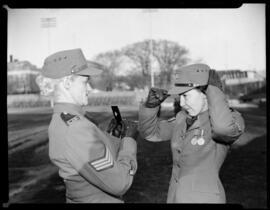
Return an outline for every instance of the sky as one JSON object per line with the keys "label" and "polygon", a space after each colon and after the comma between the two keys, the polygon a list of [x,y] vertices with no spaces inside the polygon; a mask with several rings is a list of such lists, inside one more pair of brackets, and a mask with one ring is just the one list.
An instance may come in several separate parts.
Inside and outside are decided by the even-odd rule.
{"label": "sky", "polygon": [[[28,60],[39,68],[42,67],[44,59],[49,55],[58,51],[76,48],[81,48],[86,58],[90,60],[100,53],[112,50],[118,50],[130,44],[152,38],[156,40],[163,39],[176,42],[190,51],[188,55],[192,62],[200,61],[206,63],[212,68],[219,70],[235,69],[248,70],[265,71],[266,67],[266,40],[265,17],[265,4],[243,4],[240,8],[232,9],[155,9],[149,10],[143,9],[26,9],[12,9],[8,8],[8,42],[7,57],[12,54],[14,59],[23,60]],[[55,27],[42,27],[41,20],[44,18],[55,18]]]}

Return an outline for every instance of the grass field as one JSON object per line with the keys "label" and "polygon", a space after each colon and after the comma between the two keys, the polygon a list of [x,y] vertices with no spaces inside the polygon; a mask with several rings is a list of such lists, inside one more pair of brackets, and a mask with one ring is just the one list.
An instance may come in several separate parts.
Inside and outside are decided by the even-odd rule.
{"label": "grass field", "polygon": [[[267,208],[267,186],[266,171],[267,167],[266,158],[266,109],[244,108],[239,111],[242,113],[246,123],[246,134],[241,147],[236,147],[231,150],[220,171],[220,177],[225,189],[228,203],[233,203],[240,204],[245,208]],[[138,170],[134,178],[133,184],[123,198],[126,203],[165,203],[171,174],[172,165],[172,161],[169,141],[165,142],[153,143],[140,138],[138,141]],[[51,177],[41,181],[34,187],[28,189],[26,188],[20,196],[13,201],[27,203],[61,203],[65,202],[65,191],[63,183],[56,172]],[[123,112],[123,116],[131,119],[136,120],[138,116],[136,111],[130,112]],[[96,116],[101,123],[104,116],[107,120],[109,115],[101,115],[105,113],[94,113],[94,117]],[[162,117],[168,117],[172,115],[172,112],[162,112]],[[23,156],[23,151],[12,158],[14,161]],[[47,147],[43,147],[44,149],[41,153],[40,149],[37,154],[47,154]],[[56,167],[50,166],[54,169]]]}

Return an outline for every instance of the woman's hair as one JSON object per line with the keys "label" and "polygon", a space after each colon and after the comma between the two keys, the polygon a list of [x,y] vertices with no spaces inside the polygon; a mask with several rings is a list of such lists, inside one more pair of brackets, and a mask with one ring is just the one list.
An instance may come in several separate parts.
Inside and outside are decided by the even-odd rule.
{"label": "woman's hair", "polygon": [[40,94],[44,96],[53,96],[54,94],[55,86],[59,80],[60,79],[53,79],[45,77],[41,75],[38,75],[35,80],[40,89]]}
{"label": "woman's hair", "polygon": [[176,116],[178,112],[182,110],[182,107],[180,105],[180,101],[179,100],[181,99],[177,98],[179,99],[175,98],[174,101],[173,105],[174,109],[174,115]]}
{"label": "woman's hair", "polygon": [[44,96],[53,97],[58,94],[54,93],[59,89],[58,87],[61,82],[67,79],[70,79],[72,82],[76,77],[76,75],[71,75],[58,79],[52,79],[47,77],[41,76],[43,75],[38,75],[36,78],[36,82],[40,89],[40,94]]}
{"label": "woman's hair", "polygon": [[200,86],[195,89],[198,89],[205,94],[206,93],[207,85],[203,85],[205,86]]}

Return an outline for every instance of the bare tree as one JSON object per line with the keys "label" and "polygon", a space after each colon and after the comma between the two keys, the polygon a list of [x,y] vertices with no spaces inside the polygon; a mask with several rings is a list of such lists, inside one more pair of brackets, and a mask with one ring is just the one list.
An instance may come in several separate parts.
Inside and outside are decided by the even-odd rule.
{"label": "bare tree", "polygon": [[151,61],[150,56],[152,55],[157,61],[159,65],[160,71],[159,80],[160,86],[170,84],[171,80],[171,75],[174,70],[181,66],[186,64],[190,60],[185,56],[188,54],[188,50],[175,42],[164,40],[154,41],[156,40],[144,40],[146,41],[136,43],[123,48],[122,52],[134,62],[137,68],[137,69],[141,70],[143,76],[150,75],[151,67]]}
{"label": "bare tree", "polygon": [[108,77],[108,86],[112,87],[116,77],[115,72],[121,68],[121,63],[126,61],[122,60],[123,56],[129,59],[133,65],[134,72],[132,70],[133,74],[135,71],[140,72],[143,78],[149,78],[151,70],[151,58],[155,59],[159,65],[160,70],[159,79],[158,77],[159,86],[168,86],[171,82],[171,76],[174,70],[181,66],[186,64],[190,60],[185,56],[188,54],[188,50],[175,42],[164,40],[154,41],[156,40],[145,40],[143,41],[128,45],[120,50],[117,50],[100,54],[95,57],[95,61],[102,64],[107,67],[107,71],[104,75],[104,79]]}
{"label": "bare tree", "polygon": [[150,47],[150,40],[146,40],[142,42],[138,42],[128,46],[122,49],[123,54],[125,55],[133,61],[137,69],[141,71],[143,76],[149,75],[151,70],[150,67],[151,67],[150,62],[150,52],[151,54]]}
{"label": "bare tree", "polygon": [[160,41],[155,41],[153,44],[153,55],[157,60],[159,64],[161,73],[160,74],[160,78],[161,84],[159,85],[166,85],[171,83],[171,76],[174,70],[186,64],[189,60],[190,59],[185,56],[188,54],[188,50],[177,43],[175,42],[164,40],[158,40]]}
{"label": "bare tree", "polygon": [[[121,57],[122,55],[120,51],[116,50],[112,51],[111,51],[104,53],[99,54],[93,59],[97,62],[101,64],[105,67],[103,72],[102,75],[103,85],[101,86],[107,86],[102,88],[102,89],[108,90],[112,90],[113,88],[113,83],[115,79],[115,75],[120,66],[121,62]],[[99,86],[101,85],[99,80]],[[105,84],[104,82],[105,80]]]}
{"label": "bare tree", "polygon": [[111,51],[104,53],[99,54],[93,59],[99,63],[103,64],[111,74],[115,74],[115,73],[119,67],[121,63],[121,59],[122,53],[118,50],[113,50],[115,51]]}

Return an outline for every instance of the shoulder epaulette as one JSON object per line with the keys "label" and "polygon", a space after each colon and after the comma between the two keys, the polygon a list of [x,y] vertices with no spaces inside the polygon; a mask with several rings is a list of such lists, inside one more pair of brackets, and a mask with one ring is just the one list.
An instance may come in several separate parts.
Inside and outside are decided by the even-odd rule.
{"label": "shoulder epaulette", "polygon": [[62,112],[60,116],[61,116],[62,120],[69,126],[72,122],[79,120],[80,120],[80,117],[76,115],[73,115],[68,113]]}

